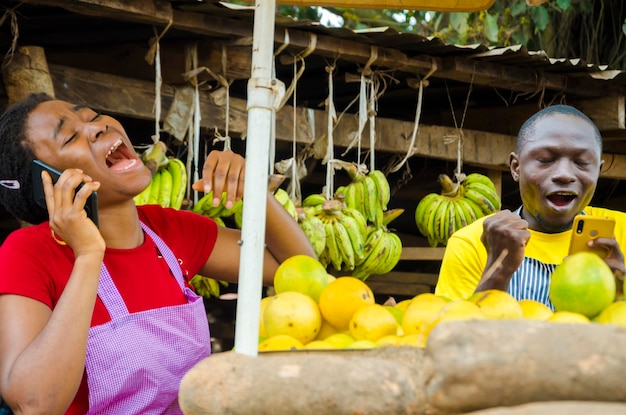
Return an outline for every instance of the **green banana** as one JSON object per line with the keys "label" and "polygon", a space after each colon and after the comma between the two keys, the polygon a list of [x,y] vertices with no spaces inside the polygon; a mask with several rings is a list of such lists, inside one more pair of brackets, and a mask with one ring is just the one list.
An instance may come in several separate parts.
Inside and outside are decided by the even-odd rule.
{"label": "green banana", "polygon": [[369,228],[369,231],[365,239],[364,247],[363,252],[363,259],[359,262],[357,262],[357,268],[362,266],[376,246],[380,241],[383,237],[385,231],[381,228]]}
{"label": "green banana", "polygon": [[326,197],[322,194],[313,194],[306,196],[304,200],[302,202],[302,206],[305,207],[310,207],[317,206],[322,204],[326,201]]}
{"label": "green banana", "polygon": [[[465,203],[465,206],[469,208],[473,214],[474,220],[473,218],[472,222],[477,219],[485,215],[481,208],[476,203],[469,199],[464,195],[463,199]],[[465,212],[468,212],[467,208]]]}
{"label": "green banana", "polygon": [[152,188],[150,183],[145,189],[133,198],[137,206],[143,205],[147,204],[149,199],[150,193]]}
{"label": "green banana", "polygon": [[382,171],[378,170],[373,170],[368,173],[368,176],[372,177],[376,185],[379,197],[379,201],[380,205],[383,210],[387,210],[387,207],[390,200],[390,188],[389,183],[386,177]]}
{"label": "green banana", "polygon": [[346,228],[345,228],[340,220],[336,220],[332,222],[333,224],[334,232],[338,247],[341,254],[343,265],[344,265],[340,270],[346,270],[350,271],[354,269],[355,265],[355,255],[350,236]]}
{"label": "green banana", "polygon": [[187,183],[188,177],[185,164],[179,159],[174,157],[170,157],[168,165],[168,169],[172,176],[172,191],[170,203],[170,206],[176,209],[180,209],[184,200],[187,189]]}
{"label": "green banana", "polygon": [[190,281],[190,283],[194,288],[197,294],[205,298],[219,297],[220,293],[220,283],[215,279],[196,274]]}
{"label": "green banana", "polygon": [[474,190],[480,193],[488,199],[494,207],[494,211],[490,213],[492,213],[501,209],[501,201],[496,191],[489,187],[481,183],[475,183],[468,189]]}
{"label": "green banana", "polygon": [[369,218],[367,214],[365,205],[366,201],[365,188],[363,181],[357,182],[352,182],[348,185],[354,187],[354,206],[350,206],[361,212],[366,219],[369,220]]}
{"label": "green banana", "polygon": [[386,210],[384,211],[382,221],[382,225],[386,226],[394,220],[398,218],[403,212],[404,214],[405,209],[401,208],[393,208],[395,209]]}
{"label": "green banana", "polygon": [[392,271],[395,267],[399,261],[402,249],[402,243],[398,235],[392,232],[385,232],[384,236],[385,240],[384,242],[387,246],[387,253],[384,259],[380,260],[380,265],[375,268],[372,272],[374,274],[386,274]]}
{"label": "green banana", "polygon": [[343,195],[343,199],[344,205],[348,208],[352,209],[356,209],[356,187],[351,184],[348,185],[344,187]]}
{"label": "green banana", "polygon": [[310,242],[317,257],[319,258],[326,246],[326,238],[324,224],[318,217],[314,216],[307,217],[303,215],[300,219],[299,224],[305,234]]}
{"label": "green banana", "polygon": [[377,211],[382,209],[380,206],[379,198],[374,180],[371,176],[365,176],[362,181],[364,189],[364,195],[365,213],[367,218],[370,222],[375,223],[377,216]]}
{"label": "green banana", "polygon": [[159,204],[159,197],[161,190],[161,184],[162,180],[161,170],[158,170],[153,177],[150,185],[151,189],[147,204]]}
{"label": "green banana", "polygon": [[483,216],[490,214],[496,211],[496,208],[490,200],[486,196],[472,188],[465,189],[464,196],[465,198],[475,203],[481,210]]}
{"label": "green banana", "polygon": [[360,266],[356,267],[352,275],[357,278],[364,280],[371,275],[373,271],[380,265],[381,260],[385,258],[388,253],[389,247],[385,235],[385,231],[379,228],[381,232],[380,236],[376,239],[373,239],[372,242],[376,242],[367,256]]}
{"label": "green banana", "polygon": [[425,226],[426,232],[425,236],[427,237],[429,245],[435,248],[438,242],[436,238],[435,231],[436,221],[440,207],[444,204],[444,200],[442,197],[438,197],[431,205],[427,216],[426,217],[427,222]]}
{"label": "green banana", "polygon": [[339,220],[341,224],[346,230],[349,236],[352,247],[354,253],[355,261],[359,261],[363,258],[364,242],[365,235],[356,221],[353,217],[343,214]]}
{"label": "green banana", "polygon": [[160,171],[161,179],[161,185],[159,191],[158,199],[157,203],[164,207],[169,207],[171,202],[172,186],[173,180],[171,172],[167,169],[163,169]]}
{"label": "green banana", "polygon": [[324,223],[326,238],[326,252],[333,267],[340,272],[343,261],[342,255],[337,244],[334,226],[332,220],[329,220]]}
{"label": "green banana", "polygon": [[497,192],[495,185],[489,178],[490,177],[477,173],[469,173],[465,178],[462,183],[463,186],[467,188],[473,186],[473,184],[478,183],[482,184],[490,188],[495,192]]}
{"label": "green banana", "polygon": [[435,193],[430,193],[423,197],[418,204],[416,208],[415,215],[415,222],[418,228],[422,235],[427,236],[427,231],[426,227],[427,221],[427,213],[429,213],[431,209],[431,205],[437,200],[440,199],[440,195]]}

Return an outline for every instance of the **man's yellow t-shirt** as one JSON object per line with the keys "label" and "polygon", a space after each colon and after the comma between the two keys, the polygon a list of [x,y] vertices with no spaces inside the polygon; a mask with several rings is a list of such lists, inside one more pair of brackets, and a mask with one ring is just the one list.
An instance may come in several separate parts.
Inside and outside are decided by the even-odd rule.
{"label": "man's yellow t-shirt", "polygon": [[[458,231],[449,239],[442,262],[435,294],[447,297],[451,299],[465,299],[472,295],[482,276],[487,260],[487,252],[480,239],[483,231],[483,222],[485,218],[481,218]],[[514,273],[509,286],[508,292],[518,300],[525,299],[532,299],[543,303],[553,308],[548,295],[550,276],[556,265],[560,264],[567,254],[571,234],[571,230],[554,234],[548,234],[530,230],[530,239],[526,247],[524,261],[518,270]],[[615,234],[616,238],[623,252],[626,247],[626,213],[602,208],[588,207],[584,209],[585,214],[592,216],[611,217],[616,219]]]}

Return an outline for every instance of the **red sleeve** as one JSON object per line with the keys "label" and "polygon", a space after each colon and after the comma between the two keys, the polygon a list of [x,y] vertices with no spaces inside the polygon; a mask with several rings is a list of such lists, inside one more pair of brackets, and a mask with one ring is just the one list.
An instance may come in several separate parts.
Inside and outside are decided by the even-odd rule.
{"label": "red sleeve", "polygon": [[0,293],[8,293],[21,295],[38,300],[52,308],[56,305],[56,302],[64,288],[73,266],[73,252],[69,247],[59,245],[51,238],[49,225],[45,223],[40,225],[31,226],[14,231],[5,241],[0,248]]}
{"label": "red sleeve", "polygon": [[140,219],[162,238],[175,255],[183,261],[181,267],[189,279],[199,272],[208,259],[215,245],[217,234],[217,223],[209,218],[189,211],[177,210],[170,208],[163,208],[157,205],[144,205],[138,207]]}

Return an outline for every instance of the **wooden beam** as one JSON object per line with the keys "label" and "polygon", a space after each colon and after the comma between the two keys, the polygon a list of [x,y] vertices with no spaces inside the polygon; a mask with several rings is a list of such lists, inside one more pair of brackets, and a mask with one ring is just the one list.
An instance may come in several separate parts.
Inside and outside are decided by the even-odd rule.
{"label": "wooden beam", "polygon": [[[78,104],[85,104],[105,112],[144,119],[154,119],[153,107],[155,100],[154,83],[56,65],[49,65],[56,96]],[[463,163],[491,169],[506,171],[508,167],[509,154],[515,149],[515,136],[478,131],[463,130]],[[411,155],[453,161],[458,157],[456,144],[446,144],[444,138],[458,136],[459,132],[453,128],[420,124]],[[407,152],[414,123],[380,118],[376,122],[376,150],[399,154]],[[297,112],[297,131],[295,135],[299,143],[312,144],[326,131],[327,117],[326,111],[299,108]],[[225,125],[225,109],[211,102],[209,92],[201,92],[202,126],[211,129],[223,129]],[[245,135],[247,122],[246,100],[230,98],[229,127],[231,133]],[[601,173],[602,177],[624,180],[626,176],[626,155],[605,153],[603,157],[605,162]],[[277,114],[276,134],[278,140],[293,141],[293,108],[285,105]],[[349,135],[356,130],[358,121],[352,117],[343,117],[334,130],[334,145],[346,148],[350,145]],[[173,101],[175,89],[164,84],[161,92],[163,117]],[[362,148],[368,148],[367,138],[362,144]],[[309,121],[309,115],[313,118],[313,125]]]}
{"label": "wooden beam", "polygon": [[55,96],[52,79],[51,79],[45,53],[43,48],[35,46],[19,47],[2,68],[2,77],[7,96],[9,105],[21,100],[33,92],[44,92],[53,97]]}
{"label": "wooden beam", "polygon": [[[464,119],[464,129],[490,131],[505,134],[516,135],[524,121],[542,108],[535,104],[524,105],[488,107],[469,109],[465,112],[465,117],[461,109],[456,115],[457,119]],[[607,131],[611,137],[618,131],[626,132],[626,125],[625,121],[626,109],[624,96],[616,96],[585,100],[570,101],[566,103],[580,110],[593,120],[601,132]],[[453,126],[453,118],[448,110],[439,115],[444,122],[448,121]]]}

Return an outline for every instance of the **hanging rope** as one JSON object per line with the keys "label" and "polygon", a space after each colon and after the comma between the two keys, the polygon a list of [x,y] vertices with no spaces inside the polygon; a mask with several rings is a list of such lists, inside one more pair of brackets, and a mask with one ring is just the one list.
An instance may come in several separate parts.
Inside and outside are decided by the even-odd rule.
{"label": "hanging rope", "polygon": [[230,87],[232,82],[229,82],[226,77],[228,71],[227,64],[228,62],[226,45],[222,44],[222,53],[221,57],[222,71],[222,75],[218,75],[218,81],[225,91],[225,112],[224,116],[225,120],[225,134],[222,136],[216,128],[214,134],[215,137],[213,141],[214,146],[219,141],[224,143],[223,150],[231,150],[231,138],[229,135],[230,102]]}
{"label": "hanging rope", "polygon": [[407,149],[407,152],[403,159],[395,166],[389,170],[390,173],[398,171],[407,161],[415,152],[415,143],[419,126],[420,121],[423,102],[423,88],[428,85],[428,79],[437,69],[435,65],[434,65],[424,78],[419,80],[418,95],[417,104],[413,130],[410,143]]}
{"label": "hanging rope", "polygon": [[152,138],[153,142],[157,143],[160,139],[160,129],[161,107],[161,97],[162,77],[160,55],[160,40],[168,30],[172,24],[173,21],[171,17],[167,25],[161,34],[156,34],[156,28],[153,28],[156,36],[150,40],[150,47],[145,57],[145,58],[150,64],[154,64],[155,68],[155,132]]}
{"label": "hanging rope", "polygon": [[457,123],[456,117],[447,83],[445,81],[446,90],[452,114],[453,119],[458,135],[454,137],[444,137],[444,144],[451,144],[456,138],[457,142],[457,165],[455,171],[455,176],[457,180],[457,183],[461,183],[465,179],[465,174],[462,172],[464,135],[463,128],[464,123],[469,103],[470,96],[473,88],[473,84],[475,73],[475,71],[473,71],[471,80],[466,98],[460,126]]}
{"label": "hanging rope", "polygon": [[326,66],[326,71],[328,74],[328,84],[327,113],[328,118],[327,127],[327,147],[325,156],[322,163],[327,163],[327,171],[326,178],[325,195],[328,200],[330,200],[334,194],[333,182],[334,176],[334,171],[335,167],[333,135],[334,124],[337,119],[333,97],[334,93],[333,88],[333,73],[336,66]]}

